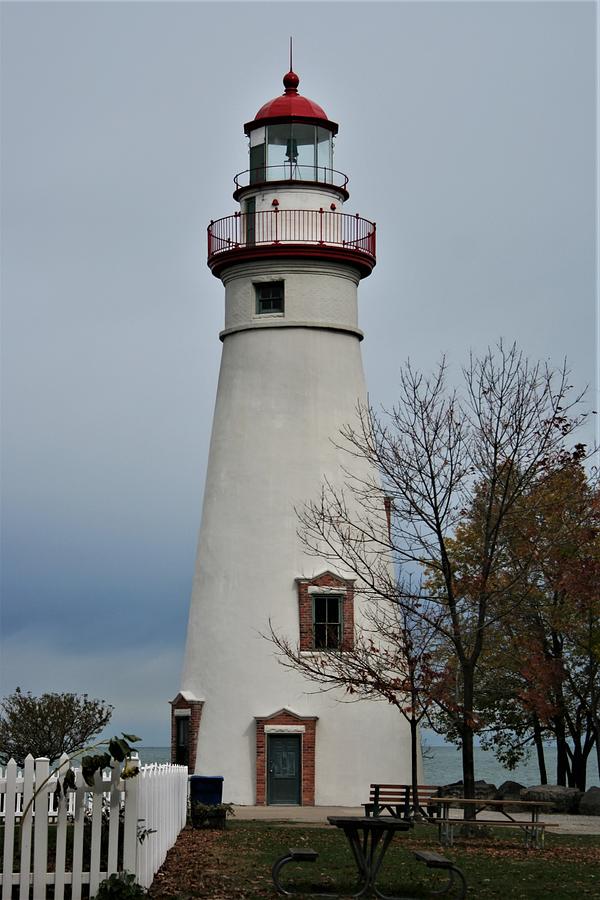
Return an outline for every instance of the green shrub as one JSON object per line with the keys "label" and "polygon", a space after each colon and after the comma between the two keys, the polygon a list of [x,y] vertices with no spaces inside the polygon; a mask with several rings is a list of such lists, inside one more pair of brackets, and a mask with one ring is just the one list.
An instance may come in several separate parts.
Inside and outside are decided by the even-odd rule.
{"label": "green shrub", "polygon": [[147,892],[140,885],[136,883],[134,874],[120,873],[118,874],[112,874],[109,878],[102,881],[95,896],[95,900],[136,900],[147,896]]}
{"label": "green shrub", "polygon": [[222,829],[226,827],[226,819],[227,815],[235,815],[232,804],[222,804],[209,805],[194,801],[191,805],[191,820],[193,828],[203,828]]}

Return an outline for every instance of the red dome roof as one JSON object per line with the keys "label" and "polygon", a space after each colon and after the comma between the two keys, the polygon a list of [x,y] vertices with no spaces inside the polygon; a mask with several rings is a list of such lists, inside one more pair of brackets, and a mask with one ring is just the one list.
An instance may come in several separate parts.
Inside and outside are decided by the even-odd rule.
{"label": "red dome roof", "polygon": [[337,123],[330,122],[325,112],[321,106],[298,93],[299,76],[291,70],[283,78],[285,93],[269,101],[260,108],[252,122],[246,123],[243,129],[247,132],[257,123],[263,124],[263,120],[279,120],[293,118],[305,120],[314,120],[333,131],[337,132]]}

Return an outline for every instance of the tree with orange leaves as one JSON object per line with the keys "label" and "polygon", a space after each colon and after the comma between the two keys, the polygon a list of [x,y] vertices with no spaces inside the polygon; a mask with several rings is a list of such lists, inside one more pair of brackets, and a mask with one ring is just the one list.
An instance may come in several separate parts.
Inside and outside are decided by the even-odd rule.
{"label": "tree with orange leaves", "polygon": [[[600,512],[597,488],[583,466],[585,448],[578,444],[570,454],[564,450],[546,461],[538,479],[521,496],[506,521],[500,565],[496,573],[498,591],[512,610],[511,615],[500,615],[501,624],[483,657],[477,691],[477,703],[484,726],[482,744],[493,749],[501,761],[511,767],[524,755],[532,741],[536,747],[541,781],[547,783],[543,738],[554,738],[557,748],[557,783],[585,787],[586,762],[595,745],[598,752],[600,683],[600,604],[598,595]],[[477,501],[468,520],[456,532],[455,558],[462,561],[456,578],[467,590],[474,546],[481,523]]]}

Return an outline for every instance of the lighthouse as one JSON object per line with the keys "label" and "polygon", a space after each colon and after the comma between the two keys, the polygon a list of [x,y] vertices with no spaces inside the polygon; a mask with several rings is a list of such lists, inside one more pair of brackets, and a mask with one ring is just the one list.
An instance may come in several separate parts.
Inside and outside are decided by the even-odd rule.
{"label": "lighthouse", "polygon": [[334,140],[339,128],[318,104],[299,93],[299,78],[289,65],[282,94],[264,104],[243,127],[249,143],[249,165],[234,178],[237,210],[208,226],[208,266],[225,287],[225,310],[221,362],[207,471],[181,688],[172,703],[172,758],[199,775],[224,776],[224,801],[247,804],[358,805],[367,798],[369,783],[410,781],[409,737],[404,719],[384,701],[345,702],[342,692],[321,692],[298,672],[282,667],[266,634],[271,626],[307,653],[350,652],[362,615],[353,575],[307,553],[298,536],[297,508],[318,497],[324,480],[341,487],[348,460],[334,442],[342,427],[356,420],[357,405],[366,401],[356,294],[360,281],[371,274],[375,261],[375,224],[344,209],[349,198],[348,178],[334,168]]}

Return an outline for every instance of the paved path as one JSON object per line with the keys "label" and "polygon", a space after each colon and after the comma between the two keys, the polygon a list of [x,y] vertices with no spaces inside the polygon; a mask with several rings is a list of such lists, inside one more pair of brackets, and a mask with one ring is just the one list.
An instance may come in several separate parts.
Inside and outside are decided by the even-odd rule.
{"label": "paved path", "polygon": [[[307,823],[327,825],[327,816],[364,815],[363,807],[287,806],[235,806],[235,815],[238,820],[252,820],[273,821],[289,823]],[[552,833],[565,834],[600,835],[600,816],[588,816],[553,814],[544,814],[548,821],[555,822],[560,826]],[[529,821],[529,814],[517,813],[514,818]],[[481,819],[486,817],[486,812],[477,817]],[[496,818],[494,814],[490,813],[487,817]]]}

